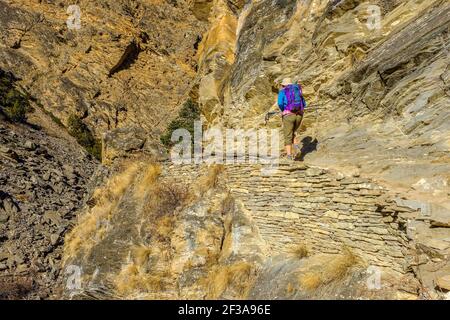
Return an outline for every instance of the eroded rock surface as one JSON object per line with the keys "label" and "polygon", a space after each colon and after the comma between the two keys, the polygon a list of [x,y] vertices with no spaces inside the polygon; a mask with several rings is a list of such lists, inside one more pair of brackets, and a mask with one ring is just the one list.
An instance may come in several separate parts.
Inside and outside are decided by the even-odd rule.
{"label": "eroded rock surface", "polygon": [[75,114],[83,118],[98,137],[109,130],[129,126],[142,128],[151,139],[157,140],[161,131],[174,116],[189,92],[196,73],[196,48],[208,22],[196,19],[192,12],[194,4],[188,1],[103,1],[99,2],[85,1],[77,2],[80,12],[80,28],[68,28],[67,19],[75,15],[74,11],[67,13],[70,3],[59,2],[19,0],[15,1],[1,1],[0,6],[0,68],[12,72],[22,80],[22,85],[41,102],[45,108],[66,123],[70,114]]}
{"label": "eroded rock surface", "polygon": [[[450,216],[449,187],[450,154],[449,105],[449,3],[445,1],[311,1],[248,1],[237,16],[236,43],[229,42],[222,53],[235,50],[234,62],[230,65],[211,64],[212,73],[225,73],[226,77],[215,96],[221,97],[213,104],[199,102],[205,113],[215,115],[208,118],[210,126],[246,128],[263,128],[265,112],[276,110],[274,106],[279,81],[287,76],[301,82],[309,104],[299,138],[305,164],[336,171],[342,174],[363,177],[397,194],[397,204],[420,212],[406,217],[410,222],[408,229],[411,237],[416,239],[428,258],[419,260],[416,272],[421,273],[428,288],[435,288],[436,276],[448,274],[449,259],[447,255],[449,230],[446,222]],[[280,127],[280,119],[275,117],[267,123],[270,128]]]}
{"label": "eroded rock surface", "polygon": [[[27,204],[15,196],[20,181],[6,173],[5,191],[0,192],[0,225],[49,232],[37,240],[23,233],[0,238],[8,252],[20,252],[19,242],[43,244],[61,243],[64,232],[39,217],[55,210],[72,218],[78,209],[78,220],[65,240],[63,259],[66,273],[64,298],[235,298],[300,299],[441,298],[448,288],[450,237],[449,52],[450,4],[444,0],[420,0],[196,1],[104,1],[99,5],[80,0],[82,27],[79,31],[66,29],[66,6],[48,2],[11,0],[0,3],[0,67],[13,72],[46,109],[65,122],[70,114],[78,114],[103,141],[104,162],[121,172],[94,192],[89,192],[89,201],[82,205],[86,182],[92,171],[89,161],[76,167],[72,150],[61,149],[63,160],[47,165],[58,171],[71,166],[74,170],[53,183],[53,173],[30,181],[37,193],[70,194],[69,208],[62,199]],[[161,161],[165,157],[158,145],[159,135],[188,95],[199,104],[206,127],[239,128],[262,128],[266,112],[273,110],[279,81],[287,76],[302,83],[308,104],[301,132],[302,163],[283,165],[271,176],[262,176],[257,165],[230,165],[219,175],[204,165],[178,166],[163,162],[161,174],[148,158],[138,158],[142,151]],[[11,166],[28,154],[25,167],[11,170],[45,170],[47,163],[41,142],[29,138],[18,151],[3,147],[0,160]],[[29,250],[20,258],[0,257],[0,272],[21,272],[36,254]],[[13,224],[23,211],[34,213],[27,227]],[[380,286],[367,290],[373,276],[381,272]],[[53,269],[44,267],[52,282],[59,271],[58,261]],[[53,255],[35,253],[52,267]],[[280,119],[274,117],[266,128],[280,128]],[[79,269],[82,282],[73,281]],[[139,155],[121,163],[121,157]],[[53,259],[61,259],[59,246]]]}
{"label": "eroded rock surface", "polygon": [[[396,205],[394,194],[362,178],[336,176],[331,172],[302,165],[295,167],[281,166],[275,176],[261,176],[260,166],[232,166],[217,175],[217,185],[205,184],[211,176],[212,167],[188,165],[183,166],[163,165],[162,174],[156,179],[150,178],[155,172],[154,165],[130,166],[102,191],[95,193],[100,200],[102,194],[113,202],[96,201],[97,205],[81,214],[79,223],[67,238],[64,258],[66,267],[79,266],[83,268],[82,285],[76,290],[66,290],[64,296],[74,298],[176,298],[193,299],[216,298],[318,299],[380,299],[429,298],[433,291],[433,284],[428,284],[414,273],[420,260],[429,261],[434,258],[420,250],[420,244],[410,235],[407,217],[421,214],[415,210]],[[171,184],[172,195],[184,200],[181,186],[188,184],[188,191],[198,194],[186,202],[179,202],[175,210],[167,215],[161,215],[165,207],[153,207],[161,196],[157,189]],[[293,201],[286,193],[298,198]],[[441,260],[448,259],[448,253]]]}

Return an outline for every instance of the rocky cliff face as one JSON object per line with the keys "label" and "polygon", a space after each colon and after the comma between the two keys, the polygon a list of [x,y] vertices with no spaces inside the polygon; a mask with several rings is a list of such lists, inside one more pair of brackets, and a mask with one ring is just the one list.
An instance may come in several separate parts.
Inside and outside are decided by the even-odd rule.
{"label": "rocky cliff face", "polygon": [[[448,51],[449,5],[444,1],[303,1],[255,1],[247,4],[241,12],[236,32],[237,44],[230,40],[226,49],[236,51],[234,64],[230,67],[211,65],[212,72],[201,79],[209,79],[213,73],[225,72],[227,80],[215,93],[217,103],[203,102],[212,100],[212,95],[201,95],[201,102],[207,114],[217,114],[211,122],[227,126],[254,127],[264,126],[264,114],[271,109],[278,89],[275,82],[288,76],[301,81],[310,107],[303,126],[304,136],[311,136],[320,142],[318,152],[307,157],[307,161],[320,165],[364,172],[408,191],[413,184],[418,192],[427,190],[444,197],[448,192],[448,102]],[[369,15],[370,6],[378,6],[380,15]],[[273,119],[273,126],[278,125],[279,119]],[[372,20],[377,21],[375,26],[371,25]],[[212,87],[207,82],[204,87]]]}
{"label": "rocky cliff face", "polygon": [[[76,11],[67,12],[71,1],[27,1],[1,1],[0,6],[1,51],[0,68],[12,72],[22,80],[22,85],[41,102],[43,106],[66,124],[70,114],[76,114],[101,138],[103,134],[117,128],[125,127],[135,131],[142,131],[147,141],[156,140],[168,121],[175,116],[179,106],[187,96],[196,73],[196,49],[206,26],[203,16],[208,12],[207,8],[184,1],[78,1],[80,27],[68,28],[67,21],[76,25]],[[206,13],[195,18],[196,10],[201,10]]]}
{"label": "rocky cliff face", "polygon": [[[450,271],[450,194],[449,59],[450,4],[444,0],[313,0],[301,1],[279,0],[237,1],[232,0],[194,1],[104,1],[100,6],[81,0],[82,29],[67,30],[66,4],[12,0],[0,3],[1,68],[12,71],[45,108],[65,122],[70,114],[77,114],[99,136],[103,137],[104,163],[112,164],[113,176],[82,202],[77,202],[79,213],[77,222],[65,238],[63,255],[64,298],[383,298],[444,298]],[[158,153],[159,135],[187,96],[199,103],[205,126],[225,128],[280,128],[280,119],[275,117],[265,124],[264,115],[273,109],[281,78],[290,77],[302,83],[308,106],[300,133],[303,163],[283,164],[270,176],[263,176],[258,165],[228,165],[224,166],[154,164],[155,158],[135,157],[122,162],[122,158],[139,149]],[[8,196],[1,207],[10,211],[13,198]]]}
{"label": "rocky cliff face", "polygon": [[[448,273],[448,221],[450,212],[449,193],[449,75],[449,4],[445,1],[313,1],[248,1],[237,15],[236,42],[228,41],[223,53],[233,50],[235,54],[232,66],[211,63],[209,72],[202,76],[203,87],[210,88],[209,79],[217,74],[222,84],[212,93],[200,86],[201,105],[210,124],[227,127],[252,128],[263,127],[265,113],[277,108],[273,107],[280,79],[288,77],[301,81],[309,105],[301,130],[303,156],[306,164],[337,170],[344,174],[363,176],[401,195],[397,201],[419,212],[419,217],[410,217],[407,227],[424,251],[437,249],[445,258],[434,261],[432,255],[425,260],[440,266],[435,268],[422,262],[418,268],[431,288],[437,273],[424,270],[441,270],[442,274]],[[268,127],[278,127],[280,120],[276,117],[269,122]]]}

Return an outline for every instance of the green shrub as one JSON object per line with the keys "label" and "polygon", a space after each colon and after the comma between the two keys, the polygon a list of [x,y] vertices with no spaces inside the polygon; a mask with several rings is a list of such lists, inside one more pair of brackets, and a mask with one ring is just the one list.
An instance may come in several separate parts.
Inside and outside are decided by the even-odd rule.
{"label": "green shrub", "polygon": [[42,104],[38,101],[36,101],[37,106],[48,116],[52,119],[51,120],[59,126],[63,128],[65,128],[65,127],[61,120],[50,111],[46,110]]}
{"label": "green shrub", "polygon": [[165,133],[161,135],[160,139],[163,145],[167,147],[173,146],[173,142],[171,140],[172,133],[176,130],[180,128],[184,128],[190,132],[192,137],[194,133],[194,122],[200,119],[200,111],[197,103],[196,103],[189,98],[184,104],[179,113],[176,119],[173,120],[168,126]]}
{"label": "green shrub", "polygon": [[3,111],[6,116],[10,121],[15,122],[25,122],[26,120],[26,114],[27,110],[26,106],[18,101],[14,101],[9,105],[3,108]]}
{"label": "green shrub", "polygon": [[61,120],[52,113],[50,112],[46,113],[49,115],[53,122],[55,122],[58,126],[63,127],[64,127],[64,126]]}
{"label": "green shrub", "polygon": [[31,109],[28,96],[22,93],[15,88],[14,82],[16,81],[13,75],[2,70],[0,70],[0,112],[4,114],[9,121],[16,122],[26,122],[26,113]]}
{"label": "green shrub", "polygon": [[100,140],[96,139],[85,123],[83,122],[81,118],[75,115],[70,115],[68,121],[68,130],[71,135],[76,138],[77,142],[86,149],[88,153],[89,153],[99,160],[101,160],[101,144]]}

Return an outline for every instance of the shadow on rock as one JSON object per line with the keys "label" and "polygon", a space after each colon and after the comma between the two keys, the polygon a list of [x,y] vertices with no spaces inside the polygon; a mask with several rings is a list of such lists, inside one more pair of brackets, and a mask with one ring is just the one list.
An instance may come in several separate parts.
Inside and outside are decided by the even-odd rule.
{"label": "shadow on rock", "polygon": [[318,140],[313,138],[309,136],[308,136],[304,138],[303,138],[301,142],[302,142],[302,146],[300,150],[300,155],[297,159],[297,160],[302,161],[304,161],[306,155],[315,151],[317,151]]}

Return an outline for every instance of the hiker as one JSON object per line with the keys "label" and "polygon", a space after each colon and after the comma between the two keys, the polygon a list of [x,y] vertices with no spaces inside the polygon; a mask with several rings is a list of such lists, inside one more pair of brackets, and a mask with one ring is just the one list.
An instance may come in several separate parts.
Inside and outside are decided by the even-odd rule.
{"label": "hiker", "polygon": [[303,97],[301,86],[297,83],[292,83],[291,79],[287,78],[282,81],[281,85],[282,87],[278,95],[278,105],[282,113],[282,117],[284,140],[287,160],[293,160],[293,146],[296,132],[300,127],[303,117],[304,109],[306,106],[306,102]]}

